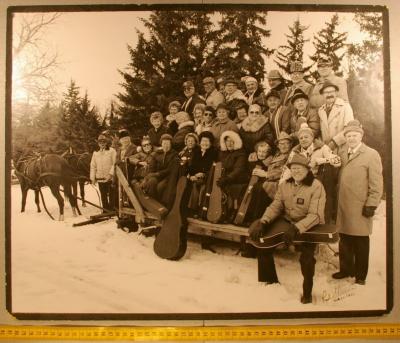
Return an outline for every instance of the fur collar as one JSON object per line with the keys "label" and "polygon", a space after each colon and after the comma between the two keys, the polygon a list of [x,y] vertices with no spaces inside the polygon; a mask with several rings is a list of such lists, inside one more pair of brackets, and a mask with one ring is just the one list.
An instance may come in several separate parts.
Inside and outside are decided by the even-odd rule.
{"label": "fur collar", "polygon": [[[302,181],[302,185],[303,184],[307,186],[311,186],[315,178],[311,170],[309,170],[306,176]],[[290,177],[287,181],[288,182],[294,183],[296,181],[292,178],[294,177]]]}
{"label": "fur collar", "polygon": [[227,151],[227,149],[225,141],[226,138],[229,137],[234,140],[234,150],[238,150],[241,149],[243,144],[241,139],[238,133],[235,132],[230,130],[226,130],[228,131],[223,132],[220,138],[220,150],[223,151]]}
{"label": "fur collar", "polygon": [[178,125],[178,130],[182,129],[182,128],[190,126],[194,126],[196,124],[192,121],[186,121]]}
{"label": "fur collar", "polygon": [[249,117],[247,117],[242,121],[241,126],[244,131],[249,132],[256,132],[260,130],[268,121],[268,120],[266,117],[262,116],[258,118],[255,121],[251,123]]}

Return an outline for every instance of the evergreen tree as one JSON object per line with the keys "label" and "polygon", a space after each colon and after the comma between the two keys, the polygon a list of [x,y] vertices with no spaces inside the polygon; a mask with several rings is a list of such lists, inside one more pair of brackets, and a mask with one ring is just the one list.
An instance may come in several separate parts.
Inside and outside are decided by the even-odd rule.
{"label": "evergreen tree", "polygon": [[60,147],[62,146],[62,142],[58,133],[58,129],[61,118],[61,107],[52,106],[48,101],[41,109],[33,122],[34,131],[38,133],[31,138],[35,143],[39,150],[46,153],[53,153],[60,152]]}
{"label": "evergreen tree", "polygon": [[[283,71],[289,74],[290,70],[290,61],[301,61],[303,64],[303,48],[305,43],[309,41],[308,39],[304,39],[304,32],[310,27],[301,25],[300,20],[298,19],[294,21],[293,25],[288,27],[291,34],[284,34],[287,38],[287,45],[283,45],[279,46],[277,52],[275,62]],[[307,66],[309,67],[305,67],[305,71],[309,70],[312,66]]]}
{"label": "evergreen tree", "polygon": [[352,44],[349,49],[350,71],[348,81],[348,89],[350,101],[356,117],[360,120],[364,128],[365,133],[364,140],[368,145],[378,150],[384,163],[384,175],[386,172],[385,165],[388,158],[385,147],[386,142],[385,133],[384,81],[383,54],[383,30],[382,13],[359,13],[355,14],[355,21],[359,23],[361,31],[368,35],[361,44]]}
{"label": "evergreen tree", "polygon": [[61,107],[62,114],[58,129],[58,133],[62,141],[61,146],[65,149],[72,147],[76,152],[92,151],[97,147],[96,140],[101,131],[100,118],[97,109],[91,105],[87,92],[83,98],[79,96],[79,88],[74,81],[71,81],[70,85],[64,96]]}
{"label": "evergreen tree", "polygon": [[314,36],[313,44],[315,48],[315,54],[310,57],[312,61],[317,62],[319,58],[324,57],[331,57],[333,64],[333,70],[336,72],[340,72],[340,68],[341,62],[345,54],[345,51],[341,53],[340,50],[344,48],[347,37],[347,33],[341,33],[336,30],[339,24],[339,17],[337,13],[331,17],[330,22],[325,22],[326,26],[315,35]]}
{"label": "evergreen tree", "polygon": [[[212,33],[212,24],[208,13],[200,11],[154,11],[148,20],[143,20],[150,34],[150,38],[145,38],[144,33],[138,32],[138,42],[135,48],[128,46],[131,59],[127,72],[120,71],[124,81],[122,85],[124,92],[117,95],[120,102],[118,112],[121,118],[120,124],[132,132],[134,136],[142,136],[149,126],[148,116],[152,111],[160,110],[165,114],[169,101],[182,98],[182,84],[185,79],[193,79],[198,87],[203,73],[202,67],[205,63],[205,59],[210,48]],[[201,92],[200,87],[196,89]]]}
{"label": "evergreen tree", "polygon": [[[377,63],[382,63],[383,43],[383,24],[382,13],[378,12],[359,12],[361,13],[356,13],[354,19],[360,26],[361,31],[367,33],[368,37],[359,44],[352,44],[349,48],[349,53],[351,60],[351,66],[364,74],[368,72],[373,65]],[[383,78],[383,74],[381,74],[381,81]]]}
{"label": "evergreen tree", "polygon": [[274,51],[266,47],[264,40],[270,36],[270,30],[265,29],[267,22],[267,12],[246,10],[240,11],[225,11],[221,13],[220,28],[217,32],[217,38],[215,42],[213,56],[210,66],[221,75],[232,76],[239,78],[244,75],[252,75],[261,81],[264,75],[265,58],[269,57]]}

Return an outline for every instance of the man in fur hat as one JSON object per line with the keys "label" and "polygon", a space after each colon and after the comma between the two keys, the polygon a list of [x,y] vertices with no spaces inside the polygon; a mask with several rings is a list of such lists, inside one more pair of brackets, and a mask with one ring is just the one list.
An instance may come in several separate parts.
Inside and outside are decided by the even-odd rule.
{"label": "man in fur hat", "polygon": [[324,97],[320,93],[320,91],[326,81],[329,81],[334,84],[338,86],[338,97],[348,102],[347,84],[346,80],[336,75],[333,70],[333,63],[331,57],[320,57],[317,62],[317,69],[319,77],[310,95],[310,106],[318,110],[324,103]]}
{"label": "man in fur hat", "polygon": [[[308,159],[303,156],[295,154],[289,163],[292,177],[288,180],[280,184],[274,200],[268,207],[260,220],[262,225],[252,226],[249,233],[252,240],[257,241],[266,234],[272,228],[280,227],[284,232],[283,239],[287,245],[293,244],[295,236],[306,231],[319,224],[324,224],[325,191],[322,185],[313,175],[309,167]],[[301,297],[301,303],[306,304],[312,302],[312,297],[313,279],[316,261],[314,257],[314,252],[316,247],[316,243],[303,243],[299,245],[301,253],[300,258],[301,271],[303,276],[303,293]],[[274,248],[266,248],[264,249],[258,249],[258,280],[267,284],[279,283],[273,256]]]}
{"label": "man in fur hat", "polygon": [[339,253],[340,271],[331,275],[335,280],[355,276],[355,284],[365,285],[368,272],[369,254],[369,236],[372,232],[373,217],[382,197],[383,189],[382,162],[377,151],[369,147],[362,142],[364,132],[359,120],[352,120],[345,126],[344,133],[346,144],[338,151],[342,162],[339,178],[338,211],[337,222],[340,237],[339,246]]}
{"label": "man in fur hat", "polygon": [[137,146],[131,142],[131,139],[129,131],[125,129],[121,129],[118,134],[119,138],[119,143],[120,147],[117,151],[117,163],[121,162],[125,162],[127,158],[137,152]]}

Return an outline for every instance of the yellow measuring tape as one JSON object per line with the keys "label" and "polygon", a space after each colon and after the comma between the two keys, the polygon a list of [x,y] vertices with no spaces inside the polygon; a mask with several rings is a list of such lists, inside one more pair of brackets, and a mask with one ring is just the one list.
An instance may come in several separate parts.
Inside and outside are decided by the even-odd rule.
{"label": "yellow measuring tape", "polygon": [[350,325],[318,325],[296,326],[243,326],[185,327],[86,327],[72,326],[68,327],[58,326],[0,326],[0,339],[39,340],[121,340],[148,341],[191,340],[245,340],[294,339],[363,338],[400,338],[400,324],[354,324]]}

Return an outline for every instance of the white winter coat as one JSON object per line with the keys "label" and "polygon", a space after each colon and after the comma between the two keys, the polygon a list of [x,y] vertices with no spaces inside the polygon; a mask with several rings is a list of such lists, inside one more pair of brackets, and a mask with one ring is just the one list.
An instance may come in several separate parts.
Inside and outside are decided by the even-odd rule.
{"label": "white winter coat", "polygon": [[112,148],[101,150],[93,152],[90,167],[90,178],[92,181],[96,180],[99,182],[103,182],[105,181],[100,179],[107,179],[110,175],[113,176],[114,174],[114,166],[116,162],[116,151]]}

